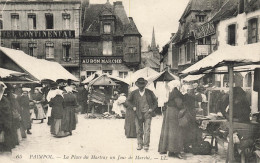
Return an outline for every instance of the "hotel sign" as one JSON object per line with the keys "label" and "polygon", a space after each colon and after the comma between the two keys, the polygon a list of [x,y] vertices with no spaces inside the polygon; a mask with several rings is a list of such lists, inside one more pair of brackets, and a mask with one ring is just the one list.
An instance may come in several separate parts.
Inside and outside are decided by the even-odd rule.
{"label": "hotel sign", "polygon": [[39,39],[45,39],[50,38],[54,39],[69,38],[75,38],[75,30],[46,30],[42,31],[36,30],[25,31],[21,30],[1,30],[0,35],[1,38],[4,39],[10,39],[14,38],[19,39],[32,39],[30,38]]}
{"label": "hotel sign", "polygon": [[119,56],[107,57],[101,56],[103,57],[96,56],[92,56],[94,57],[83,57],[81,60],[82,63],[89,64],[122,64],[123,62],[123,57]]}
{"label": "hotel sign", "polygon": [[195,39],[204,38],[204,37],[212,35],[216,33],[216,32],[213,22],[210,22],[206,23],[198,27],[194,30],[195,38]]}

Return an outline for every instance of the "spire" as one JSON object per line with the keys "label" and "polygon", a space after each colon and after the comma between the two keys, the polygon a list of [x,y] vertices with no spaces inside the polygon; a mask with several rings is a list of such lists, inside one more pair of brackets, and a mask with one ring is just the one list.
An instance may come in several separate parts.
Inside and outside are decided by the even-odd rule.
{"label": "spire", "polygon": [[154,26],[153,29],[152,37],[151,46],[151,50],[155,50],[156,48],[155,35],[154,30]]}

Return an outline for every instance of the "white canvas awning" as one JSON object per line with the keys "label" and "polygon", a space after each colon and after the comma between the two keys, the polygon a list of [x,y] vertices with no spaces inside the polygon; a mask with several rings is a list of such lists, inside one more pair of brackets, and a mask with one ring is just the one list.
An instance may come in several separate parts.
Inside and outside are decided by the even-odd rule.
{"label": "white canvas awning", "polygon": [[16,64],[26,73],[30,75],[37,80],[41,81],[42,80],[48,79],[50,80],[57,81],[58,79],[62,79],[66,80],[70,79],[74,81],[79,81],[76,77],[69,72],[57,62],[53,62],[42,59],[38,59],[28,55],[23,52],[23,51],[0,47],[0,51],[5,55],[8,57]]}
{"label": "white canvas awning", "polygon": [[22,76],[27,74],[15,71],[2,68],[0,68],[0,76],[1,78],[5,78],[13,76]]}
{"label": "white canvas awning", "polygon": [[191,81],[195,81],[200,79],[206,74],[200,74],[198,75],[189,75],[182,79],[184,81],[190,82]]}
{"label": "white canvas awning", "polygon": [[183,71],[180,73],[185,75],[192,74],[196,74],[203,73],[209,70],[219,67],[225,66],[230,63],[234,64],[234,66],[240,66],[254,64],[259,64],[260,62],[260,43],[254,43],[256,44],[251,44],[240,46],[227,46],[216,51],[211,54]]}

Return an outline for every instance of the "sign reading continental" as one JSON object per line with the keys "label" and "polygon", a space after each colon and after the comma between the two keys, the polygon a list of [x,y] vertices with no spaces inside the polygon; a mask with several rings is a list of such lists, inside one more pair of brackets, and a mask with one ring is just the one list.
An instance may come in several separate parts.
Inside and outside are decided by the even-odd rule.
{"label": "sign reading continental", "polygon": [[203,38],[207,36],[209,36],[215,34],[216,31],[213,23],[211,22],[207,22],[209,23],[206,23],[200,26],[194,30],[195,38],[196,39]]}
{"label": "sign reading continental", "polygon": [[31,39],[29,38],[39,39],[54,38],[52,39],[69,38],[75,38],[75,30],[58,30],[42,31],[36,30],[30,31],[6,30],[1,30],[0,35],[1,38],[4,39],[11,39],[15,38],[18,39]]}
{"label": "sign reading continental", "polygon": [[122,64],[123,62],[123,58],[121,57],[98,57],[94,56],[96,57],[85,57],[81,59],[82,64],[83,63],[90,64]]}

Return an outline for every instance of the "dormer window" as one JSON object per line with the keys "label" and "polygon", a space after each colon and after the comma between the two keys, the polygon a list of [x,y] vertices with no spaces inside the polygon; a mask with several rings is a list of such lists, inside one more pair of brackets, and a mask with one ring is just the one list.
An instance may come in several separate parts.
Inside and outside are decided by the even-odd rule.
{"label": "dormer window", "polygon": [[111,32],[111,25],[109,24],[104,24],[104,33],[106,34],[110,34]]}
{"label": "dormer window", "polygon": [[196,15],[196,18],[198,22],[205,22],[206,15]]}

